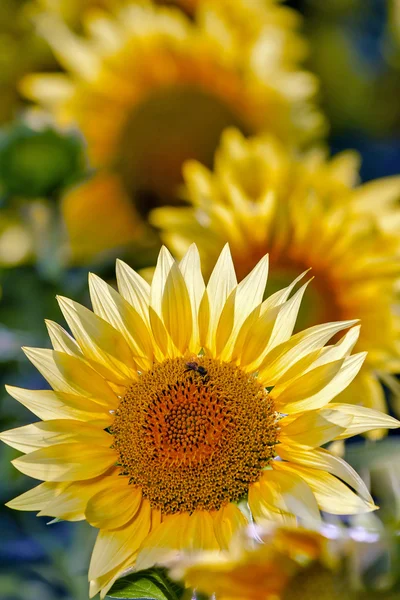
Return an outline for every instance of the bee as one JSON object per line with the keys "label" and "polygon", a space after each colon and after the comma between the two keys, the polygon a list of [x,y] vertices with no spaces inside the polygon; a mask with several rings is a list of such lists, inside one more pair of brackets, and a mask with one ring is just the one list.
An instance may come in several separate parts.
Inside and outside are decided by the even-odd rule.
{"label": "bee", "polygon": [[187,362],[185,372],[193,371],[197,372],[202,376],[208,375],[207,374],[207,370],[196,362]]}

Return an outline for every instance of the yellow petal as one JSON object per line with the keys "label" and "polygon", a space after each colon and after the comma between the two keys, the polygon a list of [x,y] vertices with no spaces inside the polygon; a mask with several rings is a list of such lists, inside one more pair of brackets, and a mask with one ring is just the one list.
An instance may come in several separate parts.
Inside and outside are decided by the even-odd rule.
{"label": "yellow petal", "polygon": [[41,419],[45,420],[62,419],[74,419],[84,421],[89,421],[93,424],[100,425],[104,428],[111,424],[113,418],[109,411],[95,401],[82,396],[60,392],[56,392],[49,390],[32,390],[19,388],[11,386],[6,386],[7,392],[20,403]]}
{"label": "yellow petal", "polygon": [[33,511],[42,510],[48,503],[52,501],[62,488],[63,484],[48,482],[44,482],[22,494],[10,501],[6,503],[8,507],[15,510],[28,511]]}
{"label": "yellow petal", "polygon": [[51,108],[54,103],[62,102],[72,96],[74,91],[74,85],[68,76],[60,73],[56,74],[46,74],[29,74],[22,78],[19,86],[23,94],[28,98],[38,101]]}
{"label": "yellow petal", "polygon": [[77,356],[83,358],[82,352],[79,346],[73,337],[58,324],[54,322],[49,320],[45,320],[50,339],[54,350],[62,352],[69,354],[73,356]]}
{"label": "yellow petal", "polygon": [[185,550],[216,550],[220,549],[214,531],[214,526],[211,514],[208,511],[196,510],[190,515],[185,529],[183,533],[182,546]]}
{"label": "yellow petal", "polygon": [[[375,410],[356,405],[340,403],[341,404],[331,403],[330,402],[329,407],[330,410],[353,417],[351,423],[346,427],[345,431],[340,434],[336,439],[343,439],[369,431],[380,428],[387,429],[395,429],[400,427],[400,422],[396,419],[390,416]],[[320,411],[323,416],[324,412]]]}
{"label": "yellow petal", "polygon": [[199,325],[199,314],[200,304],[204,294],[205,289],[205,285],[201,270],[200,256],[196,245],[192,244],[180,262],[179,267],[185,281],[191,304],[192,320],[192,336],[189,349],[193,352],[198,353],[201,347]]}
{"label": "yellow petal", "polygon": [[103,378],[81,359],[63,353],[45,349],[31,348],[23,348],[24,351],[28,358],[56,391],[65,392],[71,394],[87,396],[106,406],[110,409],[114,409],[119,401]]}
{"label": "yellow petal", "polygon": [[164,561],[183,547],[183,537],[189,518],[189,513],[176,513],[178,514],[168,515],[158,527],[151,531],[140,547],[135,566],[137,570],[141,570],[149,568]]}
{"label": "yellow petal", "polygon": [[152,333],[154,338],[155,343],[157,346],[156,352],[161,353],[162,359],[168,357],[172,358],[180,355],[181,353],[174,344],[161,318],[154,309],[150,306],[149,313]]}
{"label": "yellow petal", "polygon": [[100,592],[100,598],[103,599],[111,588],[117,579],[123,576],[124,572],[128,569],[135,563],[136,552],[130,556],[126,560],[116,567],[112,569],[105,574],[97,578],[90,580],[89,593],[89,597],[91,598],[95,596]]}
{"label": "yellow petal", "polygon": [[166,328],[175,346],[179,349],[182,354],[188,350],[190,341],[192,336],[192,313],[189,295],[184,278],[177,264],[173,263],[166,278],[162,300],[162,317]]}
{"label": "yellow petal", "polygon": [[[273,470],[268,470],[263,472],[262,476],[259,481],[261,489],[261,493],[264,500],[273,510],[274,508],[284,512],[309,521],[320,521],[320,515],[317,503],[311,489],[303,479],[295,474],[288,474]],[[277,461],[273,461],[273,466]]]}
{"label": "yellow petal", "polygon": [[[290,402],[281,405],[285,407],[283,412],[290,414],[320,408],[328,404],[333,398],[339,394],[348,386],[358,373],[366,357],[366,352],[353,355],[345,359],[341,368],[337,374],[320,391],[309,397],[303,400]],[[318,369],[323,369],[323,367],[318,367]]]}
{"label": "yellow petal", "polygon": [[129,479],[125,477],[115,477],[109,484],[106,489],[102,490],[92,497],[89,501],[86,508],[85,515],[88,522],[95,527],[102,529],[113,529],[120,528],[132,519],[140,507],[142,498],[141,488],[135,487],[129,484]]}
{"label": "yellow petal", "polygon": [[163,246],[160,251],[155,269],[150,291],[150,305],[158,316],[162,319],[162,301],[166,282],[171,268],[174,263],[174,260],[169,251]]}
{"label": "yellow petal", "polygon": [[339,414],[326,408],[323,417],[318,411],[309,411],[301,415],[296,419],[291,419],[287,426],[285,417],[278,422],[281,429],[279,439],[281,443],[277,446],[285,446],[286,443],[294,443],[313,448],[320,446],[330,441],[340,435],[352,421],[352,417],[348,415],[342,415],[342,418],[338,418]]}
{"label": "yellow petal", "polygon": [[119,292],[124,299],[133,307],[147,325],[149,325],[149,312],[148,310],[150,302],[150,285],[139,275],[125,263],[121,260],[117,260],[116,265],[116,272]]}
{"label": "yellow petal", "polygon": [[19,471],[36,479],[52,481],[69,481],[93,478],[103,473],[115,463],[117,459],[115,452],[111,448],[101,447],[79,443],[64,443],[37,450],[13,460],[12,463]]}
{"label": "yellow petal", "polygon": [[316,469],[325,471],[339,478],[353,488],[363,499],[369,503],[373,503],[371,496],[364,482],[354,469],[345,461],[339,457],[332,454],[326,450],[321,448],[310,450],[295,445],[279,444],[277,447],[277,452],[280,457],[288,462],[302,465]]}
{"label": "yellow petal", "polygon": [[148,325],[148,314],[145,321],[140,314],[119,294],[110,286],[105,282],[95,275],[91,273],[89,276],[89,284],[91,299],[94,311],[98,316],[107,321],[117,330],[121,333],[131,349],[134,361],[141,367],[146,370],[151,366],[154,352],[152,340]]}
{"label": "yellow petal", "polygon": [[220,317],[226,301],[229,295],[237,284],[236,276],[230,251],[228,245],[225,245],[211,274],[207,287],[207,292],[209,303],[209,325],[207,345],[212,353],[215,347],[215,337]]}
{"label": "yellow petal", "polygon": [[25,426],[9,430],[1,433],[0,438],[3,442],[16,449],[26,453],[44,447],[69,441],[78,441],[82,443],[92,443],[98,445],[110,447],[110,435],[98,427],[77,421],[59,419],[50,421],[33,423]]}
{"label": "yellow petal", "polygon": [[233,536],[237,530],[248,525],[248,521],[244,515],[235,504],[229,503],[218,511],[214,517],[214,531],[218,544],[221,549],[227,549],[231,542]]}
{"label": "yellow petal", "polygon": [[241,365],[248,371],[256,371],[262,363],[267,353],[271,351],[274,347],[285,341],[291,336],[293,331],[304,292],[309,282],[307,282],[288,300],[284,303],[270,308],[266,311],[262,312],[249,331],[245,342],[241,359]]}
{"label": "yellow petal", "polygon": [[143,500],[139,510],[135,517],[126,526],[113,530],[100,530],[92,554],[89,570],[89,580],[96,579],[118,567],[135,555],[140,545],[146,537],[150,528],[150,521],[151,509],[148,500]]}
{"label": "yellow petal", "polygon": [[348,328],[357,323],[356,319],[347,321],[335,322],[314,326],[296,334],[286,341],[278,345],[266,355],[259,370],[258,378],[269,386],[275,385],[278,380],[285,375],[295,362],[299,361],[316,349],[321,348],[329,341],[329,339],[341,331]]}
{"label": "yellow petal", "polygon": [[304,479],[311,488],[317,500],[320,509],[329,513],[343,515],[360,514],[370,512],[378,508],[372,503],[364,500],[358,496],[348,487],[334,476],[323,471],[302,466],[278,461],[274,461],[274,469],[286,472],[290,476],[296,475]]}
{"label": "yellow petal", "polygon": [[271,522],[277,522],[285,526],[296,526],[296,518],[291,514],[276,507],[266,500],[273,500],[273,498],[269,491],[262,488],[260,482],[255,482],[249,486],[248,501],[252,515],[256,523]]}
{"label": "yellow petal", "polygon": [[293,403],[297,407],[304,405],[304,409],[307,410],[305,406],[305,401],[310,400],[328,385],[337,374],[339,373],[344,361],[341,359],[318,367],[296,378],[294,378],[273,388],[270,394],[275,401],[276,409],[282,413],[286,413],[290,412],[290,407]]}
{"label": "yellow petal", "polygon": [[113,470],[111,469],[100,476],[92,479],[79,481],[71,483],[66,482],[58,483],[59,489],[55,497],[42,508],[38,516],[49,516],[70,521],[80,521],[85,519],[85,511],[88,500],[100,490],[108,487],[109,483],[109,478],[113,475]]}
{"label": "yellow petal", "polygon": [[35,19],[36,25],[40,34],[45,40],[51,44],[53,51],[62,65],[68,71],[70,70],[79,77],[90,80],[99,72],[99,58],[90,46],[88,42],[86,42],[73,33],[57,16],[49,12],[40,12]]}
{"label": "yellow petal", "polygon": [[97,316],[87,308],[67,298],[57,297],[59,305],[68,324],[86,358],[91,362],[92,366],[108,379],[116,384],[129,385],[136,377],[135,364],[129,347],[121,334],[105,320]]}

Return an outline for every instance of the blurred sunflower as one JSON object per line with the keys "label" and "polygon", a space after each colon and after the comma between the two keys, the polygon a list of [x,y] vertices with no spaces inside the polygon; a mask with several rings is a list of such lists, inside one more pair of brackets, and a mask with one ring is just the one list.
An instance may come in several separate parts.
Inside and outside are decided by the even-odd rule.
{"label": "blurred sunflower", "polygon": [[398,598],[398,575],[396,567],[396,536],[385,530],[380,532],[359,527],[346,529],[342,526],[323,525],[312,531],[303,527],[290,528],[270,524],[262,527],[248,527],[235,535],[227,551],[215,552],[181,553],[178,560],[173,560],[169,566],[173,579],[183,579],[186,585],[217,600],[335,600],[378,600],[383,598],[394,600]]}
{"label": "blurred sunflower", "polygon": [[[114,15],[95,11],[86,20],[87,37],[81,37],[72,33],[61,20],[50,14],[42,14],[38,20],[39,31],[49,42],[67,74],[29,75],[23,82],[24,93],[51,111],[60,124],[78,125],[85,137],[91,162],[96,169],[113,169],[130,197],[145,216],[151,207],[176,201],[176,186],[181,180],[182,162],[189,157],[210,164],[222,130],[232,123],[245,132],[272,131],[287,142],[301,143],[322,133],[323,119],[312,104],[317,82],[311,74],[298,69],[305,52],[304,42],[296,34],[298,14],[274,0],[200,2],[192,20],[177,6],[163,6],[143,0],[129,3]],[[110,215],[118,208],[110,197],[109,206]]]}
{"label": "blurred sunflower", "polygon": [[[205,288],[197,248],[193,245],[178,266],[165,248],[161,250],[151,287],[122,261],[117,264],[118,293],[95,275],[89,279],[93,312],[67,298],[59,298],[60,307],[75,339],[56,323],[47,323],[54,350],[29,348],[24,351],[55,391],[35,391],[9,387],[9,393],[45,421],[1,433],[1,440],[26,454],[12,461],[17,470],[45,482],[8,503],[18,510],[39,510],[41,514],[69,520],[85,520],[100,529],[90,564],[91,596],[101,590],[102,597],[126,568],[143,569],[156,563],[173,549],[226,549],[234,532],[251,519],[293,522],[297,517],[314,522],[320,519],[319,509],[336,514],[353,514],[373,511],[376,507],[360,476],[345,462],[319,446],[333,439],[343,439],[377,427],[398,427],[398,420],[363,407],[329,402],[354,379],[366,355],[350,354],[360,332],[352,320],[313,327],[291,336],[306,284],[291,295],[301,277],[263,302],[269,257],[262,258],[250,275],[238,285],[228,246],[223,250]],[[350,329],[336,344],[324,346],[330,339],[344,329]],[[247,500],[242,512],[237,503]]]}
{"label": "blurred sunflower", "polygon": [[[323,152],[316,150],[299,157],[272,138],[256,137],[246,140],[237,130],[227,130],[216,156],[214,173],[195,161],[185,164],[186,198],[192,206],[181,208],[159,208],[151,214],[150,221],[162,230],[162,238],[177,256],[182,256],[191,242],[197,243],[208,275],[213,262],[225,243],[229,242],[239,278],[245,277],[264,254],[269,251],[273,275],[270,291],[289,283],[295,273],[311,267],[316,279],[299,320],[301,326],[309,326],[329,320],[360,318],[363,326],[356,350],[369,352],[360,374],[340,399],[386,411],[386,402],[380,379],[397,391],[398,386],[393,374],[400,372],[399,319],[397,312],[400,269],[398,241],[392,231],[398,230],[400,211],[393,208],[400,195],[400,181],[398,177],[382,179],[360,186],[355,186],[358,179],[358,156],[351,152],[345,152],[328,161]],[[378,220],[378,209],[382,214]]]}
{"label": "blurred sunflower", "polygon": [[224,553],[206,552],[190,557],[183,557],[171,570],[175,577],[183,578],[187,586],[194,588],[200,592],[215,595],[216,600],[308,600],[314,598],[321,600],[336,600],[339,596],[345,600],[351,597],[346,579],[336,577],[340,566],[340,555],[332,546],[332,541],[321,532],[312,531],[301,528],[270,527],[263,529],[258,528],[252,535],[248,532],[237,537],[232,542],[228,551]]}

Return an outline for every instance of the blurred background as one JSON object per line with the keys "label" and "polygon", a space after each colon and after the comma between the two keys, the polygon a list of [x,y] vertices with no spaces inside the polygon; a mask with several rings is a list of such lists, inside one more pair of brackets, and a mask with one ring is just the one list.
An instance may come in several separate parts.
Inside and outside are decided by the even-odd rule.
{"label": "blurred background", "polygon": [[[0,399],[0,430],[16,427],[37,419],[4,392],[4,384],[37,389],[46,387],[41,377],[23,356],[20,346],[49,346],[43,319],[61,320],[54,295],[65,295],[87,305],[87,274],[91,269],[112,282],[115,257],[125,258],[136,270],[152,266],[160,244],[157,234],[143,221],[149,209],[159,203],[158,189],[148,184],[136,191],[136,206],[134,211],[109,172],[96,181],[91,160],[87,153],[85,137],[78,128],[55,126],[45,111],[35,109],[20,85],[25,76],[34,72],[63,72],[64,65],[43,34],[43,15],[55,9],[75,32],[80,32],[80,13],[91,4],[107,9],[115,2],[82,0],[0,0]],[[286,3],[303,14],[301,29],[311,47],[305,65],[321,82],[319,102],[330,123],[329,144],[333,154],[348,147],[358,150],[362,156],[361,176],[363,181],[400,173],[400,0],[300,0]],[[32,486],[32,481],[16,471],[9,463],[18,453],[2,444],[0,448],[0,600],[83,600],[87,598],[87,568],[95,533],[86,523],[48,523],[48,519],[7,509],[4,503]],[[396,529],[400,520],[400,465],[400,445],[394,435],[378,443],[354,442],[347,451],[347,459],[380,490],[381,520]],[[119,222],[110,222],[104,202],[118,196],[123,207]],[[83,190],[90,199],[83,209],[79,201]],[[190,14],[190,1],[181,5]],[[221,115],[221,126],[231,122]],[[203,127],[197,122],[193,136]],[[66,204],[65,194],[74,199]]]}

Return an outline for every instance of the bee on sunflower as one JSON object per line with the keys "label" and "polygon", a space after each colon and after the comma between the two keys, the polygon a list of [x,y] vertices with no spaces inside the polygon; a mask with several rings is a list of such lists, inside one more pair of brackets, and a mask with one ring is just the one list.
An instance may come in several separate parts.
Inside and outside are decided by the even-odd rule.
{"label": "bee on sunflower", "polygon": [[[368,408],[330,402],[348,386],[361,368],[366,353],[351,354],[360,332],[355,319],[316,325],[292,335],[307,282],[294,291],[304,274],[263,301],[268,272],[268,256],[262,258],[248,276],[238,283],[228,245],[222,250],[206,287],[203,279],[197,247],[193,244],[178,265],[164,247],[160,253],[151,286],[122,261],[117,263],[118,292],[93,274],[89,282],[93,312],[66,298],[59,298],[60,307],[74,337],[54,322],[47,322],[53,349],[25,348],[25,352],[54,390],[37,391],[8,387],[9,393],[44,421],[1,433],[1,440],[24,453],[12,462],[18,471],[44,482],[8,503],[10,507],[68,520],[86,520],[99,530],[89,571],[91,597],[100,591],[102,598],[125,569],[143,569],[160,562],[173,550],[215,550],[227,548],[235,531],[251,521],[275,520],[293,525],[297,518],[314,523],[320,521],[320,509],[334,514],[361,514],[377,509],[361,478],[344,460],[319,447],[333,439],[343,439],[378,427],[398,428],[398,420]],[[341,332],[345,332],[337,341],[325,345]]]}
{"label": "bee on sunflower", "polygon": [[327,320],[361,319],[362,327],[356,350],[369,352],[366,361],[358,376],[339,399],[387,411],[382,381],[393,390],[394,409],[400,411],[398,385],[394,375],[400,371],[399,324],[397,312],[400,271],[398,232],[400,212],[396,206],[400,193],[400,177],[377,180],[358,187],[358,156],[352,152],[345,152],[328,161],[323,151],[315,149],[302,155],[289,150],[275,138],[262,136],[245,139],[239,131],[230,129],[224,133],[221,145],[216,154],[214,172],[193,160],[184,166],[186,186],[184,195],[189,207],[163,207],[151,212],[150,221],[161,230],[162,239],[177,256],[182,256],[192,241],[197,243],[207,275],[211,272],[211,265],[225,243],[229,242],[239,278],[243,279],[265,253],[269,253],[272,272],[269,290],[277,289],[291,280],[295,274],[311,267],[316,278],[299,319],[300,326],[312,326]]}
{"label": "bee on sunflower", "polygon": [[[299,65],[305,54],[305,43],[297,34],[298,14],[275,0],[198,2],[191,18],[183,11],[183,2],[174,2],[174,6],[140,0],[121,4],[120,9],[109,12],[94,11],[88,14],[83,25],[87,33],[78,35],[69,30],[64,22],[53,14],[43,14],[38,17],[39,32],[50,44],[66,73],[30,75],[21,83],[25,94],[50,112],[60,126],[77,126],[84,136],[91,163],[103,183],[106,177],[119,181],[120,193],[109,198],[106,206],[111,219],[118,211],[120,221],[134,222],[138,213],[146,216],[151,207],[177,202],[176,187],[181,181],[181,166],[186,158],[196,158],[209,166],[222,131],[226,126],[235,125],[245,132],[272,131],[287,143],[301,144],[319,135],[324,128],[324,120],[313,104],[318,83],[312,75],[301,70]],[[81,249],[75,240],[76,212],[80,211],[81,221],[91,223],[93,203],[100,194],[99,205],[105,206],[95,174],[83,189],[64,198],[63,208],[75,258],[91,257],[88,248]],[[96,236],[87,234],[86,240],[97,242]],[[132,239],[142,234],[133,227]]]}

